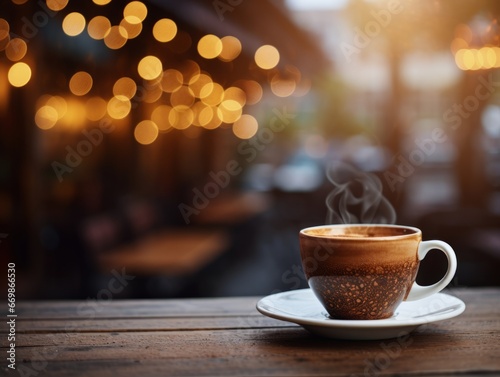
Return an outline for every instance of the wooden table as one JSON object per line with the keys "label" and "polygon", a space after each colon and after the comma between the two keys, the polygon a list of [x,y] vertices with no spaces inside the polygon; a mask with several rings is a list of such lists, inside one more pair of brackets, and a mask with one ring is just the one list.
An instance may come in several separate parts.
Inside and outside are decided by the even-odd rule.
{"label": "wooden table", "polygon": [[462,299],[468,307],[463,314],[450,320],[424,325],[411,334],[405,348],[391,347],[391,340],[377,341],[345,341],[319,338],[311,335],[301,327],[262,316],[254,309],[258,298],[242,298],[110,301],[78,302],[32,302],[18,303],[17,310],[16,371],[8,370],[6,364],[5,334],[2,334],[1,368],[8,371],[8,375],[35,376],[217,376],[375,376],[382,375],[471,376],[500,375],[500,288],[454,289],[448,292]]}
{"label": "wooden table", "polygon": [[223,230],[178,230],[163,231],[149,235],[135,242],[98,255],[97,260],[102,271],[106,273],[113,270],[119,271],[124,267],[129,274],[140,275],[163,275],[172,276],[193,274],[201,269],[225,251],[229,243],[228,236]]}

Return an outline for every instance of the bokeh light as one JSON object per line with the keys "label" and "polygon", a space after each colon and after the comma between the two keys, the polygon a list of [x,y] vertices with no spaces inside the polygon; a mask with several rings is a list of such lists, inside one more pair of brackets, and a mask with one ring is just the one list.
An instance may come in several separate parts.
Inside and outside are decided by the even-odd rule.
{"label": "bokeh light", "polygon": [[296,85],[295,81],[291,77],[287,75],[283,75],[277,72],[272,78],[270,84],[273,94],[279,97],[287,97],[293,94],[294,90],[295,92]]}
{"label": "bokeh light", "polygon": [[198,52],[203,58],[208,59],[212,59],[217,57],[221,53],[223,45],[221,40],[216,36],[212,34],[209,34],[202,37],[199,41],[197,47]]}
{"label": "bokeh light", "polygon": [[13,38],[8,44],[5,50],[6,57],[13,62],[21,60],[26,54],[27,52],[27,45],[25,41],[23,39],[19,38]]}
{"label": "bokeh light", "polygon": [[103,16],[96,16],[90,20],[87,27],[87,31],[90,37],[96,40],[102,40],[107,36],[110,31],[111,27],[111,23],[109,19]]}
{"label": "bokeh light", "polygon": [[137,23],[133,24],[128,22],[126,19],[122,19],[119,25],[121,27],[126,31],[126,38],[129,39],[133,39],[139,36],[142,31],[142,23]]}
{"label": "bokeh light", "polygon": [[241,139],[249,139],[254,136],[257,132],[258,128],[258,123],[256,119],[251,115],[247,114],[243,114],[233,125],[232,128],[234,135]]}
{"label": "bokeh light", "polygon": [[246,95],[246,104],[250,105],[254,105],[258,103],[262,99],[263,95],[263,90],[261,86],[257,81],[251,80],[238,80],[234,85],[242,88]]}
{"label": "bokeh light", "polygon": [[64,9],[68,4],[68,0],[46,0],[46,7],[53,11],[60,11]]}
{"label": "bokeh light", "polygon": [[0,17],[0,51],[4,50],[6,48],[10,41],[10,35],[9,30],[10,32],[10,26],[8,22],[4,19]]}
{"label": "bokeh light", "polygon": [[241,117],[242,113],[242,107],[237,101],[233,100],[225,100],[220,103],[217,109],[217,113],[219,117],[223,122],[228,124],[233,123]]}
{"label": "bokeh light", "polygon": [[198,76],[201,72],[200,66],[195,61],[191,60],[185,60],[179,68],[179,70],[181,73],[183,77],[183,83],[185,84],[189,84],[189,83],[193,78],[194,77]]}
{"label": "bokeh light", "polygon": [[175,69],[168,69],[163,72],[162,79],[160,84],[163,91],[166,92],[171,93],[177,90],[182,86],[183,82],[183,76],[181,72]]}
{"label": "bokeh light", "polygon": [[458,67],[462,70],[478,70],[485,69],[500,68],[500,47],[483,47],[479,49],[460,49],[456,52],[455,57],[455,61]]}
{"label": "bokeh light", "polygon": [[68,110],[68,104],[65,98],[64,98],[60,96],[51,96],[46,100],[46,105],[51,107],[55,109],[57,112],[58,119],[59,119],[63,118],[66,114]]}
{"label": "bokeh light", "polygon": [[157,78],[161,75],[163,70],[161,62],[159,58],[155,56],[150,55],[145,57],[139,62],[138,67],[138,72],[141,77],[146,80],[153,80]]}
{"label": "bokeh light", "polygon": [[133,24],[137,24],[143,22],[146,17],[148,12],[147,8],[145,4],[139,1],[132,1],[125,6],[123,13],[124,18],[128,23]]}
{"label": "bokeh light", "polygon": [[63,20],[62,25],[63,31],[69,36],[76,36],[80,34],[84,31],[86,25],[86,21],[84,16],[80,13],[76,12],[72,12],[67,15]]}
{"label": "bokeh light", "polygon": [[224,95],[224,100],[233,100],[239,103],[240,107],[243,107],[246,103],[246,95],[244,91],[238,87],[233,86],[226,89],[225,88]]}
{"label": "bokeh light", "polygon": [[191,89],[187,86],[184,85],[171,94],[170,101],[172,106],[174,107],[183,105],[189,107],[194,103],[195,99],[194,95]]}
{"label": "bokeh light", "polygon": [[103,98],[99,97],[90,97],[86,102],[86,115],[89,120],[93,121],[97,121],[101,119],[106,115],[107,111],[107,103]]}
{"label": "bokeh light", "polygon": [[137,89],[137,86],[134,80],[128,77],[122,77],[116,81],[113,87],[113,93],[116,97],[121,95],[127,98],[128,99],[132,99],[136,93]]}
{"label": "bokeh light", "polygon": [[131,107],[131,103],[129,99],[123,96],[114,96],[108,101],[107,106],[107,111],[109,116],[114,119],[122,119],[126,117],[130,113]]}
{"label": "bokeh light", "polygon": [[73,94],[78,96],[82,96],[86,94],[91,90],[93,83],[92,77],[88,72],[81,71],[74,74],[71,78],[69,82],[69,89]]}
{"label": "bokeh light", "polygon": [[128,33],[124,27],[118,25],[110,27],[109,31],[104,38],[104,42],[107,47],[114,50],[119,49],[125,45],[127,41],[128,37]]}
{"label": "bokeh light", "polygon": [[208,105],[213,106],[217,106],[222,100],[224,95],[224,91],[223,87],[219,84],[214,82],[212,82],[203,86],[200,92],[200,98],[202,102]]}
{"label": "bokeh light", "polygon": [[165,132],[171,129],[172,125],[169,121],[169,116],[170,112],[173,108],[167,105],[158,105],[153,111],[151,115],[151,120],[156,124],[158,128],[161,132]]}
{"label": "bokeh light", "polygon": [[59,118],[56,109],[51,106],[45,105],[38,109],[35,115],[35,123],[37,127],[43,130],[49,129],[55,126]]}
{"label": "bokeh light", "polygon": [[280,59],[280,55],[278,50],[274,46],[270,45],[264,45],[259,47],[255,53],[254,59],[257,66],[263,69],[268,70],[273,68],[278,65]]}
{"label": "bokeh light", "polygon": [[91,0],[97,5],[106,5],[110,3],[112,1],[110,0]]}
{"label": "bokeh light", "polygon": [[219,59],[226,62],[232,61],[240,55],[242,48],[241,43],[238,38],[231,36],[226,36],[221,39],[222,45],[222,49],[219,55]]}
{"label": "bokeh light", "polygon": [[144,88],[144,89],[146,89],[141,92],[141,100],[146,103],[153,103],[159,100],[161,97],[163,93],[160,83],[160,82],[155,83],[153,82],[148,82],[150,83],[145,83]]}
{"label": "bokeh light", "polygon": [[137,124],[134,130],[134,136],[137,142],[143,145],[148,145],[152,143],[157,139],[159,131],[157,125],[151,120],[144,120]]}
{"label": "bokeh light", "polygon": [[29,65],[23,62],[19,62],[12,65],[8,72],[8,80],[11,85],[15,87],[21,87],[26,85],[30,81],[32,73]]}
{"label": "bokeh light", "polygon": [[152,31],[154,37],[157,41],[165,43],[170,41],[176,36],[177,32],[177,26],[175,22],[170,19],[165,18],[157,21],[154,26]]}
{"label": "bokeh light", "polygon": [[193,76],[188,83],[189,87],[193,93],[193,94],[196,98],[200,98],[202,88],[206,85],[212,83],[212,79],[209,75],[204,73],[200,73],[200,74]]}
{"label": "bokeh light", "polygon": [[191,108],[187,106],[181,105],[180,106],[176,106],[172,108],[172,109],[169,113],[169,122],[172,126],[174,128],[181,130],[188,128],[192,124],[194,120],[194,114]]}

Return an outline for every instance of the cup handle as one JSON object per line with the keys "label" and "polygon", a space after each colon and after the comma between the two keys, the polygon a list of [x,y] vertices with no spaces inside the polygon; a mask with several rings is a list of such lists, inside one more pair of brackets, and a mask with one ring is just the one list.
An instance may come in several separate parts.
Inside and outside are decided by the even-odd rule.
{"label": "cup handle", "polygon": [[450,283],[454,276],[457,266],[457,261],[455,253],[450,245],[442,241],[434,240],[430,241],[422,241],[419,246],[418,251],[418,258],[421,262],[430,250],[437,249],[441,251],[446,255],[448,262],[448,268],[446,273],[440,281],[434,284],[427,286],[421,286],[414,282],[410,291],[406,298],[406,301],[412,301],[421,299],[436,293],[442,290]]}

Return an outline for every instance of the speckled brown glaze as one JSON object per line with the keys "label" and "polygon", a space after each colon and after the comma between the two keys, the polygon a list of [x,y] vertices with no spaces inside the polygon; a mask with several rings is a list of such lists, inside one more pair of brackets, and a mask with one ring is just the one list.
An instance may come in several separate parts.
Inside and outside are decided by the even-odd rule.
{"label": "speckled brown glaze", "polygon": [[421,237],[420,231],[416,228],[406,227],[370,225],[336,225],[311,228],[301,231],[300,240],[302,262],[305,274],[310,286],[331,317],[341,319],[381,319],[391,317],[397,307],[406,297],[417,274],[419,263],[417,252]]}

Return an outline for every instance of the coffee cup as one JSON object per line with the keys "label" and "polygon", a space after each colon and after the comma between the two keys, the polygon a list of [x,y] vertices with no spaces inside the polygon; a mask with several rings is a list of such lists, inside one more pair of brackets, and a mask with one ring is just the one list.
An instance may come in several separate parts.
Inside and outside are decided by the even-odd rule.
{"label": "coffee cup", "polygon": [[[299,234],[302,265],[310,288],[332,318],[337,319],[362,320],[372,320],[392,317],[402,301],[418,300],[437,293],[447,286],[456,272],[457,263],[455,254],[451,246],[441,240],[422,241],[422,232],[417,228],[408,226],[369,224],[341,224],[318,226],[302,229]],[[443,278],[436,283],[428,286],[420,286],[415,282],[420,262],[432,248],[443,252],[448,260],[448,268]]]}

